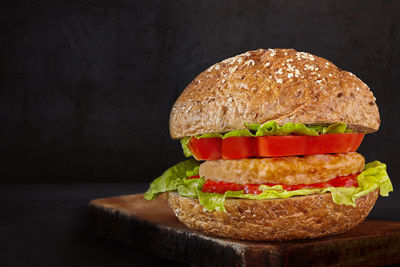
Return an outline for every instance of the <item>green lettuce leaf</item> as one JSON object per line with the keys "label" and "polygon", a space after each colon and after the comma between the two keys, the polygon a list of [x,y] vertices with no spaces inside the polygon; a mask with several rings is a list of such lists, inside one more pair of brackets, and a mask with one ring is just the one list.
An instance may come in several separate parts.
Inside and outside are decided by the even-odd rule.
{"label": "green lettuce leaf", "polygon": [[[325,134],[342,133],[351,132],[351,130],[347,128],[347,124],[342,122],[335,123],[328,126],[316,125],[306,125],[299,123],[287,123],[280,127],[275,121],[270,121],[263,124],[245,124],[246,129],[237,130],[226,133],[224,135],[220,135],[224,138],[236,136],[247,136],[245,137],[254,136],[264,136],[287,135],[300,135],[317,136],[321,134]],[[208,137],[206,134],[197,138],[204,138]],[[214,135],[211,137],[219,137]]]}
{"label": "green lettuce leaf", "polygon": [[180,196],[196,198],[198,195],[198,189],[203,187],[204,181],[204,179],[182,179],[181,184],[180,182],[177,186],[177,191]]}
{"label": "green lettuce leaf", "polygon": [[202,135],[196,136],[194,136],[198,139],[203,138],[223,138],[223,135],[219,133],[207,133]]}
{"label": "green lettuce leaf", "polygon": [[[319,136],[318,132],[313,129],[308,127],[303,124],[301,124],[287,123],[280,127],[275,121],[272,121],[265,123],[257,127],[256,136],[263,136],[284,135],[289,135],[291,134],[300,135]],[[254,123],[252,127],[254,128]]]}
{"label": "green lettuce leaf", "polygon": [[244,137],[254,137],[255,135],[248,129],[241,129],[239,130],[231,131],[223,135],[223,138],[234,137],[239,137],[237,136]]}
{"label": "green lettuce leaf", "polygon": [[347,125],[344,123],[339,122],[334,124],[327,126],[329,127],[323,127],[322,130],[322,134],[330,134],[341,133],[345,133],[346,131]]}
{"label": "green lettuce leaf", "polygon": [[148,200],[152,200],[158,197],[162,192],[172,191],[176,190],[179,185],[183,185],[187,181],[191,181],[184,178],[188,177],[186,172],[190,172],[191,175],[200,164],[201,163],[193,159],[190,159],[179,163],[171,167],[164,172],[161,176],[157,178],[150,184],[150,188],[145,192],[144,197]]}
{"label": "green lettuce leaf", "polygon": [[247,128],[256,131],[255,136],[262,136],[285,135],[300,135],[317,136],[321,134],[344,133],[346,132],[347,124],[342,122],[335,123],[328,126],[316,125],[306,125],[298,123],[299,124],[293,123],[287,123],[280,127],[275,121],[270,121],[263,124],[256,124],[246,125]]}
{"label": "green lettuce leaf", "polygon": [[225,200],[227,193],[227,191],[225,194],[211,193],[206,193],[202,192],[200,188],[198,188],[197,191],[199,202],[206,210],[211,211],[217,211],[226,212],[224,202],[225,204]]}
{"label": "green lettuce leaf", "polygon": [[227,198],[237,198],[257,200],[280,198],[286,198],[294,196],[298,196],[331,192],[333,202],[338,204],[356,206],[356,199],[369,193],[379,187],[381,196],[388,196],[389,192],[393,192],[393,187],[386,171],[386,164],[376,161],[366,164],[363,172],[358,175],[357,179],[359,187],[336,187],[304,189],[289,191],[284,190],[281,185],[270,186],[262,185],[258,188],[263,192],[258,195],[246,194],[242,191],[228,191],[223,194],[202,192],[201,190],[205,182],[204,178],[192,179],[187,180],[186,177],[198,174],[198,162],[193,160],[189,160],[180,163],[170,168],[161,176],[152,182],[149,189],[145,194],[145,198],[149,200],[156,198],[160,193],[168,191],[177,191],[179,195],[186,197],[198,198],[201,205],[209,211],[219,211],[226,212],[224,204]]}
{"label": "green lettuce leaf", "polygon": [[192,156],[192,152],[191,151],[188,147],[187,145],[191,137],[184,137],[184,138],[180,140],[184,155],[187,157],[191,157]]}
{"label": "green lettuce leaf", "polygon": [[186,172],[186,177],[189,177],[199,175],[199,166],[195,166],[197,167],[194,167],[194,169],[188,170]]}
{"label": "green lettuce leaf", "polygon": [[379,187],[381,196],[388,196],[388,194],[394,190],[389,177],[386,170],[386,165],[378,161],[374,161],[366,164],[364,170],[357,178],[359,185],[367,191],[363,195],[360,191],[360,196],[367,194],[375,189],[377,184]]}

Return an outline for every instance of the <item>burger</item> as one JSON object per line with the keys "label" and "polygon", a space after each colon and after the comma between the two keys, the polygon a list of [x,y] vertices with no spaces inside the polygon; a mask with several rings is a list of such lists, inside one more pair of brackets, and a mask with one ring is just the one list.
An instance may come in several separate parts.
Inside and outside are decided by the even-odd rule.
{"label": "burger", "polygon": [[187,87],[173,105],[170,115],[170,133],[172,138],[180,139],[184,153],[189,159],[173,166],[152,182],[144,197],[150,201],[166,191],[169,205],[179,220],[190,228],[209,235],[242,240],[284,240],[312,238],[342,233],[361,223],[370,212],[379,194],[386,197],[393,189],[384,164],[378,161],[367,163],[362,155],[356,152],[366,134],[378,131],[380,118],[374,96],[367,85],[351,73],[338,68],[330,61],[310,54],[289,49],[259,49],[229,58],[213,65],[196,77]]}

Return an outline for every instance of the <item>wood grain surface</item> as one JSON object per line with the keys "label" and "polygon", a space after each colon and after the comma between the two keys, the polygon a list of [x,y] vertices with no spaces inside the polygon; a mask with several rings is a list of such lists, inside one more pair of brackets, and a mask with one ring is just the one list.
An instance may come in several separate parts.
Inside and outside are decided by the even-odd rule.
{"label": "wood grain surface", "polygon": [[105,238],[122,242],[143,248],[165,258],[172,259],[198,266],[339,266],[370,266],[394,264],[400,262],[400,222],[396,222],[376,220],[367,220],[357,227],[344,234],[324,238],[308,240],[297,240],[286,242],[252,242],[232,240],[207,236],[187,228],[177,220],[163,196],[153,201],[148,201],[143,198],[143,194],[135,194],[108,198],[96,199],[89,202],[89,222],[91,227],[96,233]]}

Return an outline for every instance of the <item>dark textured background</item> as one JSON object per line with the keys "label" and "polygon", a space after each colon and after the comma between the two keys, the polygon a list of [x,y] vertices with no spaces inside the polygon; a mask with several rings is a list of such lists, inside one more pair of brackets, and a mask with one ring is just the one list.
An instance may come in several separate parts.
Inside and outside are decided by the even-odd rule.
{"label": "dark textured background", "polygon": [[[171,264],[138,248],[134,249],[97,238],[87,227],[87,204],[90,199],[125,194],[143,192],[150,181],[168,167],[183,159],[179,142],[170,139],[168,128],[169,111],[178,95],[195,76],[210,65],[223,59],[248,50],[262,48],[294,48],[327,58],[343,69],[353,72],[370,86],[376,96],[382,119],[380,132],[366,136],[359,151],[369,160],[378,159],[387,163],[395,189],[399,188],[400,162],[400,88],[400,1],[283,0],[279,1],[252,0],[188,1],[166,0],[104,0],[100,1],[52,0],[0,0],[0,181],[13,183],[0,185],[0,266],[158,266]],[[380,198],[369,217],[374,219],[399,220],[400,191],[396,190],[389,198]],[[126,182],[122,183],[70,183],[74,182]]]}
{"label": "dark textured background", "polygon": [[400,1],[242,1],[174,1],[76,1],[68,0],[56,1],[39,0],[35,1],[0,1],[0,173],[2,181],[16,182],[27,181],[63,182],[74,181],[150,181],[165,169],[183,158],[179,142],[170,139],[168,129],[169,110],[177,96],[194,77],[208,66],[223,59],[245,51],[260,48],[294,48],[327,58],[343,69],[353,72],[370,86],[376,96],[382,119],[380,132],[367,136],[359,151],[369,160],[378,159],[388,164],[391,177],[396,186],[400,170],[400,122],[399,64],[400,60]]}

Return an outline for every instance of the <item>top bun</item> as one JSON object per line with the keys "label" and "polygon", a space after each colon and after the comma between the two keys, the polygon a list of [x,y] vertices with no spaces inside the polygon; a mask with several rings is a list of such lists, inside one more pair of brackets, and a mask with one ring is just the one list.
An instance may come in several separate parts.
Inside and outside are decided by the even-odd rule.
{"label": "top bun", "polygon": [[347,123],[349,128],[367,133],[377,131],[380,124],[379,112],[373,95],[368,86],[350,72],[341,70],[328,60],[303,52],[298,52],[292,49],[261,49],[250,51],[215,64],[197,76],[186,88],[177,100],[172,108],[170,116],[170,133],[173,138],[182,138],[186,136],[216,132],[222,133],[234,130],[245,128],[244,124],[261,123],[274,120],[280,125],[290,122],[308,124],[329,124],[341,121]]}

